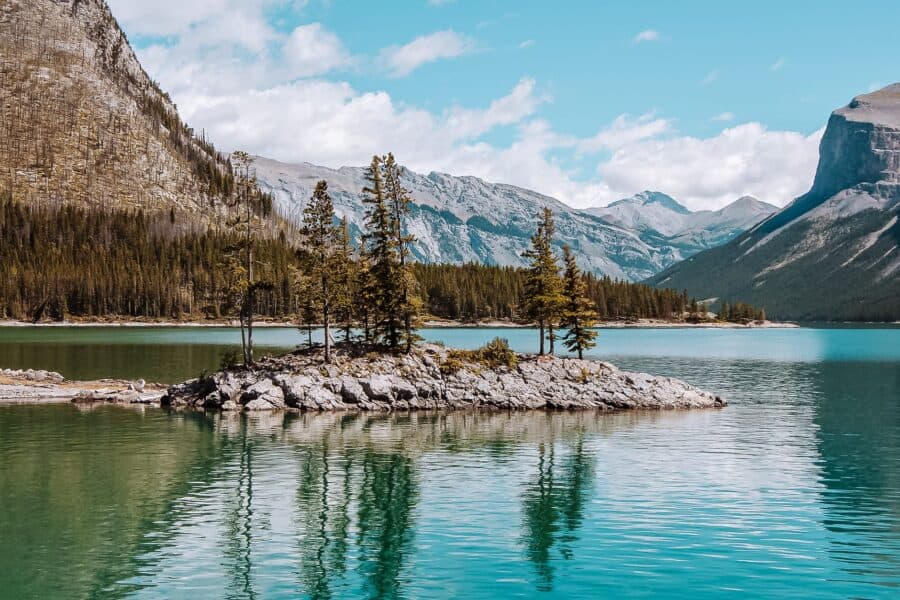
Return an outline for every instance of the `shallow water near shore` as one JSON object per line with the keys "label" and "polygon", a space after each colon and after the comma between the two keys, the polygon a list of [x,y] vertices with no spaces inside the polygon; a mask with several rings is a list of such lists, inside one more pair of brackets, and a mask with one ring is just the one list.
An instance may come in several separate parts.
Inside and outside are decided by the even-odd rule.
{"label": "shallow water near shore", "polygon": [[[190,598],[424,598],[459,597],[588,598],[607,596],[683,597],[895,597],[900,590],[900,329],[799,330],[603,330],[595,355],[625,368],[676,376],[729,398],[724,410],[659,413],[524,413],[367,416],[336,415],[216,415],[102,407],[83,411],[72,406],[0,407],[0,597]],[[15,342],[0,336],[0,367],[37,366],[65,371],[59,361],[80,358],[86,373],[121,354],[120,372],[70,376],[125,376],[133,361],[177,360],[185,370],[212,368],[234,331],[186,332],[153,329],[139,339],[73,337]],[[428,338],[474,347],[499,334],[520,350],[532,350],[529,331],[438,330]],[[301,339],[294,330],[261,331],[261,345],[286,349]],[[12,356],[40,356],[40,343],[62,348],[42,364],[4,364]]]}

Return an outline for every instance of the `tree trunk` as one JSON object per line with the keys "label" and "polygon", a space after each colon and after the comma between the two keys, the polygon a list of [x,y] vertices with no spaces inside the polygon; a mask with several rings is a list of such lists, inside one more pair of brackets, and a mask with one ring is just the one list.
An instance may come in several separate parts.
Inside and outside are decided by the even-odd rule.
{"label": "tree trunk", "polygon": [[549,350],[549,354],[553,355],[555,351],[555,338],[554,327],[551,321],[548,325]]}
{"label": "tree trunk", "polygon": [[405,321],[404,321],[406,340],[406,347],[405,349],[407,354],[411,353],[412,345],[411,318],[408,311],[405,315]]}
{"label": "tree trunk", "polygon": [[253,365],[253,325],[252,294],[248,299],[247,322],[247,344],[248,364]]}
{"label": "tree trunk", "polygon": [[327,301],[323,308],[323,319],[324,349],[325,347],[324,356],[325,363],[331,363],[331,338],[329,316],[329,309]]}
{"label": "tree trunk", "polygon": [[545,352],[545,326],[543,318],[540,318],[539,321],[540,343],[539,348],[539,354],[544,356]]}
{"label": "tree trunk", "polygon": [[253,269],[252,223],[252,216],[249,198],[245,198],[245,202],[247,209],[247,259],[248,285],[246,295],[247,340],[245,364],[249,365],[253,365],[253,343],[252,339],[253,331],[253,308],[252,304],[253,296],[253,282],[254,278]]}
{"label": "tree trunk", "polygon": [[243,303],[239,311],[239,320],[241,336],[242,354],[245,367],[248,366],[247,353],[247,349],[245,332],[244,309]]}

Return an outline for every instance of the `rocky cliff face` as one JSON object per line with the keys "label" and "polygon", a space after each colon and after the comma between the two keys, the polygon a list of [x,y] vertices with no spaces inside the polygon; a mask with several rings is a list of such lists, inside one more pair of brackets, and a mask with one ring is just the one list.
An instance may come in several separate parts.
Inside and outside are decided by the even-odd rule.
{"label": "rocky cliff face", "polygon": [[900,222],[900,84],[894,84],[878,91],[860,96],[832,114],[820,146],[820,161],[812,189],[781,211],[724,246],[700,254],[657,275],[649,281],[660,286],[683,287],[698,297],[745,301],[765,306],[769,314],[783,318],[807,319],[900,320]]}
{"label": "rocky cliff face", "polygon": [[[538,212],[547,205],[556,213],[558,241],[568,243],[574,250],[583,269],[621,279],[641,280],[700,250],[725,241],[770,214],[764,210],[743,211],[736,221],[732,212],[712,212],[692,213],[664,194],[646,192],[646,201],[623,200],[611,214],[576,210],[553,198],[515,186],[489,183],[474,177],[457,177],[441,173],[419,174],[405,169],[402,179],[415,201],[408,223],[409,231],[417,237],[413,252],[418,261],[460,263],[469,261],[503,265],[524,266],[523,252],[529,247]],[[281,213],[297,223],[318,179],[327,180],[338,214],[347,218],[356,234],[363,223],[364,208],[360,200],[360,193],[365,184],[364,169],[351,167],[334,169],[308,164],[287,164],[259,157],[255,165],[262,188],[272,193]],[[671,222],[673,214],[685,223],[675,230],[645,225]],[[688,224],[697,224],[697,230],[689,229]]]}
{"label": "rocky cliff face", "polygon": [[174,104],[144,72],[104,0],[3,0],[0,4],[0,100],[0,192],[9,191],[15,199],[28,202],[66,202],[97,206],[160,208],[179,207],[199,212],[206,211],[229,183],[226,163],[207,142],[197,137],[179,118]]}

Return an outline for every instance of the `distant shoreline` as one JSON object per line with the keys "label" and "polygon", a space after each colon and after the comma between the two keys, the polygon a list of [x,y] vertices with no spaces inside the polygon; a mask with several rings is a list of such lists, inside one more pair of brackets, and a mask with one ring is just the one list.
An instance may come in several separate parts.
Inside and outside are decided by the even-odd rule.
{"label": "distant shoreline", "polygon": [[[207,321],[184,321],[98,320],[47,322],[32,323],[22,321],[6,320],[0,322],[0,328],[43,328],[76,327],[92,328],[107,327],[143,328],[162,327],[209,328],[233,328],[240,327],[238,321],[223,320]],[[682,328],[713,329],[756,329],[799,328],[799,324],[791,322],[754,322],[747,324],[724,322],[713,322],[693,323],[652,319],[642,319],[634,321],[599,321],[595,327],[602,329],[618,329],[633,328],[637,329]],[[500,320],[472,322],[436,319],[422,321],[421,329],[533,329],[536,324],[525,324]],[[260,321],[253,324],[254,328],[296,328],[301,327],[295,323],[280,321]]]}

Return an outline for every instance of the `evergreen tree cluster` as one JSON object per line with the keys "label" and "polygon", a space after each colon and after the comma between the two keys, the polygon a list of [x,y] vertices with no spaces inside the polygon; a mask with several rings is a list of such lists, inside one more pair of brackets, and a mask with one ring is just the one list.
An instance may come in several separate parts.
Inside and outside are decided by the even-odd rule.
{"label": "evergreen tree cluster", "polygon": [[737,302],[732,304],[724,300],[718,314],[719,320],[738,323],[758,320],[762,321],[766,320],[766,314],[764,309],[760,309],[748,304]]}
{"label": "evergreen tree cluster", "polygon": [[[215,318],[230,314],[232,288],[237,285],[236,274],[222,267],[222,259],[240,240],[240,233],[228,228],[196,230],[181,224],[175,212],[145,213],[141,211],[89,209],[75,206],[47,207],[27,207],[0,193],[0,318],[18,319],[79,317],[92,318],[115,317],[163,319],[201,316]],[[258,254],[267,265],[275,285],[255,300],[254,312],[267,315],[293,314],[299,306],[287,278],[289,267],[295,263],[294,253],[282,238],[275,236],[258,241]]]}
{"label": "evergreen tree cluster", "polygon": [[[409,245],[416,239],[405,231],[404,220],[409,211],[412,200],[410,193],[400,184],[401,169],[392,154],[381,157],[374,156],[366,173],[368,185],[364,188],[362,201],[367,206],[364,237],[362,241],[361,252],[368,267],[359,286],[359,301],[371,301],[371,309],[366,309],[365,342],[377,341],[393,349],[403,346],[407,353],[418,338],[414,332],[416,319],[421,308],[417,283],[414,277]],[[374,329],[370,332],[367,324],[371,315],[374,319]]]}

